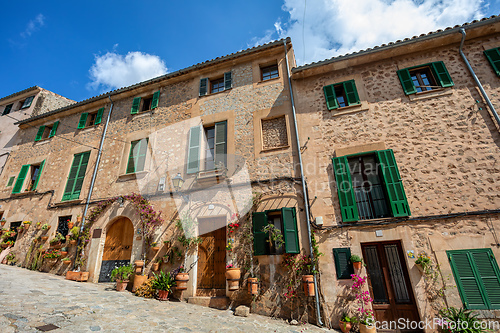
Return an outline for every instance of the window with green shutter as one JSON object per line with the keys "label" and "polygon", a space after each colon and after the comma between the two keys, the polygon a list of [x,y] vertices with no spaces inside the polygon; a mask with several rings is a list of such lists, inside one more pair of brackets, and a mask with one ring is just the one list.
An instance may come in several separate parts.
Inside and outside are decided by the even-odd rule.
{"label": "window with green shutter", "polygon": [[448,257],[461,299],[466,309],[500,309],[500,271],[496,260],[490,247],[482,249],[454,250],[447,251]]}
{"label": "window with green shutter", "polygon": [[98,111],[87,113],[82,113],[78,123],[78,129],[82,129],[87,128],[98,125],[102,122],[102,118],[104,111],[104,107],[103,107],[96,110]]}
{"label": "window with green shutter", "polygon": [[351,155],[333,158],[332,160],[342,218],[342,222],[350,222],[389,217],[402,217],[411,215],[408,203],[393,151],[389,149],[357,155]]}
{"label": "window with green shutter", "polygon": [[20,193],[23,188],[24,182],[27,174],[30,168],[30,165],[23,165],[20,171],[14,186],[12,193],[15,194]]}
{"label": "window with green shutter", "polygon": [[[12,193],[16,194],[17,193],[21,193],[25,188],[25,191],[34,191],[37,189],[40,178],[45,164],[45,159],[40,164],[24,165],[21,169]],[[7,186],[11,186],[14,179],[12,176]],[[28,180],[25,187],[23,186],[25,183],[25,179],[29,179]]]}
{"label": "window with green shutter", "polygon": [[350,248],[333,248],[333,255],[335,264],[337,279],[351,279],[351,276],[354,272],[353,266],[350,260],[351,254]]}
{"label": "window with green shutter", "polygon": [[190,129],[189,135],[189,139],[186,168],[187,166],[187,173],[190,174],[195,173],[199,171],[200,157],[200,152],[201,130],[201,126],[195,126]]}
{"label": "window with green shutter", "polygon": [[21,107],[21,109],[27,108],[30,107],[35,96],[31,96],[27,98],[26,98],[23,103]]}
{"label": "window with green shutter", "polygon": [[13,177],[10,177],[7,183],[7,187],[9,187],[13,185],[15,178],[15,176],[11,176]]}
{"label": "window with green shutter", "polygon": [[74,155],[73,163],[72,163],[68,177],[67,183],[63,194],[62,201],[73,200],[79,199],[89,160],[90,155],[90,151]]}
{"label": "window with green shutter", "polygon": [[209,79],[210,78],[204,78],[200,79],[199,92],[200,97],[204,96],[210,93],[211,94],[231,89],[233,87],[232,78],[232,72],[227,72],[221,77]]}
{"label": "window with green shutter", "polygon": [[2,114],[2,115],[6,115],[9,114],[13,106],[13,104],[8,104],[10,105],[6,105]]}
{"label": "window with green shutter", "polygon": [[133,101],[131,109],[131,114],[137,114],[139,112],[139,108],[141,100],[141,97],[135,97],[133,100]]}
{"label": "window with green shutter", "polygon": [[129,155],[126,172],[127,174],[139,172],[144,170],[148,148],[148,138],[143,138],[145,139],[138,140],[131,142],[130,152]]}
{"label": "window with green shutter", "polygon": [[[294,207],[286,207],[276,210],[270,210],[263,212],[256,212],[252,214],[252,227],[254,239],[254,255],[270,255],[286,253],[296,254],[300,252],[300,248],[299,244],[296,211]],[[280,246],[273,241],[268,233],[263,232],[263,228],[269,224],[273,224],[277,229],[281,231],[285,244]]]}
{"label": "window with green shutter", "polygon": [[44,125],[40,126],[38,130],[35,138],[35,142],[38,141],[45,140],[54,137],[56,134],[59,123],[59,120],[54,123],[49,125]]}
{"label": "window with green shutter", "polygon": [[333,84],[323,87],[326,102],[328,110],[331,110],[348,106],[361,104],[354,80],[350,80],[344,82]]}
{"label": "window with green shutter", "polygon": [[485,50],[484,53],[494,71],[497,75],[498,76],[500,76],[500,48],[492,48],[494,49]]}
{"label": "window with green shutter", "polygon": [[408,95],[432,90],[442,88],[454,86],[454,84],[443,61],[440,61],[403,69],[397,71],[402,87],[406,95]]}

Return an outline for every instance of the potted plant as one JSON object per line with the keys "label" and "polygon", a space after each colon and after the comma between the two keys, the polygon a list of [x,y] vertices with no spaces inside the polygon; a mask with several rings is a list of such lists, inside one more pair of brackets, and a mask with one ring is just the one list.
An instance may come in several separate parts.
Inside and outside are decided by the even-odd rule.
{"label": "potted plant", "polygon": [[63,240],[65,240],[65,238],[62,234],[58,232],[53,239],[50,240],[50,246],[54,248],[60,246]]}
{"label": "potted plant", "polygon": [[72,229],[74,225],[73,221],[72,223],[70,219],[69,221],[68,219],[67,224],[68,229]]}
{"label": "potted plant", "polygon": [[42,225],[41,226],[41,222],[37,222],[35,225],[36,229],[39,230],[40,230]]}
{"label": "potted plant", "polygon": [[357,308],[356,318],[359,323],[359,327],[360,333],[375,333],[376,331],[374,314],[372,310],[369,309],[371,304],[373,300],[370,295],[369,291],[364,290],[364,286],[367,280],[367,276],[363,277],[357,274],[352,274],[351,279],[353,283],[351,288],[355,295],[355,299],[357,303]]}
{"label": "potted plant", "polygon": [[17,230],[18,233],[22,233],[24,230],[24,226],[22,225],[18,227]]}
{"label": "potted plant", "polygon": [[63,264],[68,265],[72,263],[72,260],[71,259],[66,257],[67,258],[64,258],[61,260]]}
{"label": "potted plant", "polygon": [[230,291],[234,291],[239,289],[239,281],[241,276],[241,272],[239,268],[234,267],[232,263],[231,263],[226,266],[226,274],[225,272],[226,279],[228,283],[228,290]]}
{"label": "potted plant", "polygon": [[187,283],[189,280],[189,273],[185,272],[185,270],[184,266],[181,265],[176,271],[175,277],[176,285],[177,286],[176,289],[179,290],[186,290],[187,288]]}
{"label": "potted plant", "polygon": [[344,333],[346,333],[350,331],[352,327],[353,318],[349,317],[347,313],[345,312],[344,312],[341,317],[339,323],[341,330]]}
{"label": "potted plant", "polygon": [[111,279],[116,281],[117,285],[116,286],[116,290],[119,291],[124,291],[129,281],[130,275],[132,275],[133,271],[133,266],[131,265],[125,265],[127,266],[115,267],[111,273]]}
{"label": "potted plant", "polygon": [[46,251],[43,256],[44,259],[51,259],[51,260],[60,258],[61,254],[61,253],[59,250],[55,249],[50,249]]}
{"label": "potted plant", "polygon": [[152,242],[151,245],[151,249],[155,252],[159,251],[160,247],[159,247],[157,242]]}
{"label": "potted plant", "polygon": [[154,271],[158,271],[159,269],[160,264],[161,262],[161,258],[157,258],[153,264],[152,265],[152,270]]}
{"label": "potted plant", "polygon": [[3,218],[1,220],[0,218],[0,223],[2,227],[6,224],[6,220],[7,219]]}
{"label": "potted plant", "polygon": [[28,221],[23,221],[23,224],[26,229],[30,228],[29,227],[32,223],[32,221],[26,220]]}
{"label": "potted plant", "polygon": [[68,254],[67,248],[65,247],[64,246],[61,250],[61,256],[64,257]]}
{"label": "potted plant", "polygon": [[417,267],[422,273],[427,274],[430,272],[431,264],[431,259],[424,253],[420,253],[417,258],[415,262],[415,263]]}
{"label": "potted plant", "polygon": [[79,215],[77,215],[77,224],[82,222],[82,217]]}
{"label": "potted plant", "polygon": [[361,269],[363,264],[363,259],[358,255],[355,254],[350,257],[350,261],[352,262],[354,268],[358,273]]}
{"label": "potted plant", "polygon": [[8,265],[12,265],[17,261],[15,257],[15,254],[14,253],[10,253],[6,256],[5,260],[6,259]]}
{"label": "potted plant", "polygon": [[44,242],[48,240],[49,237],[47,236],[41,236],[41,240]]}
{"label": "potted plant", "polygon": [[47,232],[51,227],[49,224],[45,223],[46,224],[43,224],[41,228],[43,231]]}
{"label": "potted plant", "polygon": [[70,232],[69,230],[70,236],[70,244],[72,245],[76,245],[79,233],[79,228],[75,226],[76,227],[71,228]]}
{"label": "potted plant", "polygon": [[174,278],[173,280],[169,271],[165,274],[162,270],[158,275],[154,273],[153,272],[154,278],[152,285],[153,289],[158,290],[158,299],[163,301],[168,299],[168,295],[175,283]]}

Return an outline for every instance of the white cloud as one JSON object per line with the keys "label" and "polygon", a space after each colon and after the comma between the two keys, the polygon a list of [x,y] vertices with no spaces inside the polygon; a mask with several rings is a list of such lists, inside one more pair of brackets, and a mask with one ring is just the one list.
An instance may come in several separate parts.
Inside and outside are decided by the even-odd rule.
{"label": "white cloud", "polygon": [[35,19],[29,21],[26,27],[25,31],[24,31],[20,33],[21,37],[26,38],[30,36],[33,32],[37,31],[40,27],[44,26],[45,18],[43,14],[38,14],[35,18]]}
{"label": "white cloud", "polygon": [[167,73],[168,70],[163,61],[157,56],[139,52],[130,52],[124,56],[113,52],[109,52],[103,55],[95,57],[95,62],[89,70],[92,81],[88,86],[95,90],[101,87],[105,89],[112,89],[127,86],[153,78]]}
{"label": "white cloud", "polygon": [[[293,42],[298,63],[302,64],[326,59],[335,56],[360,50],[405,38],[414,36],[463,23],[482,17],[481,7],[484,0],[309,0],[284,0],[283,10],[289,13],[290,20],[283,25],[279,19],[275,24],[276,33],[281,37],[290,36]],[[304,7],[307,3],[307,5],[304,16]]]}

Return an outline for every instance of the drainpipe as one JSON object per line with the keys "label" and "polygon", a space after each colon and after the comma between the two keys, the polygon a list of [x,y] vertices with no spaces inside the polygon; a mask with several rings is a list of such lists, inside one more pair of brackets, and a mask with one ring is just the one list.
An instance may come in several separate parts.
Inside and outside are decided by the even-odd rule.
{"label": "drainpipe", "polygon": [[[311,236],[309,205],[308,197],[306,188],[306,184],[303,169],[303,164],[301,154],[301,147],[299,139],[298,127],[297,122],[296,111],[294,103],[293,93],[291,83],[291,79],[289,73],[286,38],[284,42],[285,52],[285,61],[289,87],[294,125],[295,129],[296,143],[298,151],[298,154],[300,170],[304,201],[305,205],[306,219],[308,239],[311,259],[314,259],[313,249],[311,240]],[[320,303],[318,291],[317,278],[316,274],[313,275],[314,279],[315,301],[316,308],[317,322],[318,326],[324,326],[324,325],[321,319],[320,307]],[[313,271],[317,270],[316,269],[315,264],[313,267]]]}
{"label": "drainpipe", "polygon": [[459,52],[468,69],[476,83],[483,97],[486,101],[497,123],[499,128],[500,128],[500,118],[493,105],[490,99],[484,89],[482,85],[471,66],[462,50],[466,35],[465,29],[461,27],[459,31],[462,35],[461,44],[460,42]]}

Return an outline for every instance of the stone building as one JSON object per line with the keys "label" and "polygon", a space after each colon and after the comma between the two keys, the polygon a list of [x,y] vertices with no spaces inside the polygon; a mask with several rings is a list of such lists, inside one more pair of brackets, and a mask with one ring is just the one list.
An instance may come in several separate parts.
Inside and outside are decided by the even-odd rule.
{"label": "stone building", "polygon": [[74,101],[61,96],[37,86],[34,86],[27,89],[9,95],[0,99],[0,175],[3,169],[11,150],[18,142],[18,126],[13,124],[19,121],[74,103]]}
{"label": "stone building", "polygon": [[[498,116],[481,93],[459,51],[462,37],[461,28],[467,32],[462,50],[495,108],[499,108],[500,16],[486,19],[306,65],[292,69],[292,81],[298,121],[300,142],[304,143],[303,152],[304,167],[310,198],[311,218],[318,240],[320,252],[324,253],[319,262],[323,323],[337,327],[340,315],[346,310],[355,315],[357,306],[353,298],[351,275],[354,271],[349,259],[351,255],[360,255],[366,264],[357,274],[368,277],[367,289],[373,299],[373,311],[382,328],[396,328],[382,325],[400,319],[414,321],[432,320],[440,310],[447,306],[477,310],[482,319],[497,319],[500,315],[500,273],[497,262],[500,257],[499,224],[500,188],[499,149],[500,141]],[[415,262],[420,254],[430,257],[430,266],[421,271]],[[435,331],[426,327],[425,332]]]}

